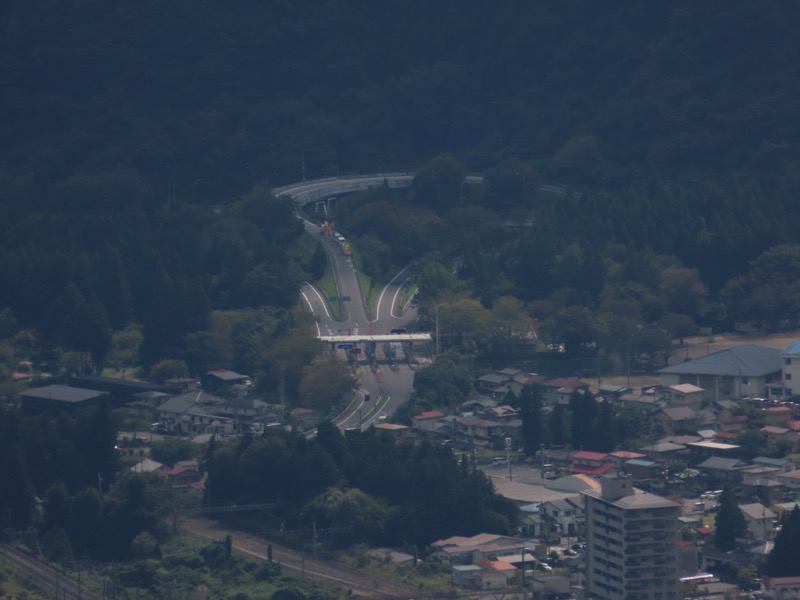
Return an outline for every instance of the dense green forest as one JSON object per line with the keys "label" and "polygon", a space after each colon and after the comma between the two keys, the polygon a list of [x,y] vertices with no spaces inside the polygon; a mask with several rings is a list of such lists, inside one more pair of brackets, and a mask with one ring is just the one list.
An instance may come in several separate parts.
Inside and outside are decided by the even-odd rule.
{"label": "dense green forest", "polygon": [[[289,398],[325,409],[315,371],[337,378],[334,395],[353,383],[333,363],[310,370],[321,349],[297,295],[301,283],[324,272],[317,245],[307,239],[288,199],[271,194],[281,184],[344,174],[401,171],[416,173],[408,194],[384,188],[340,200],[336,224],[353,240],[362,268],[379,282],[414,262],[423,326],[439,318],[446,356],[417,376],[414,396],[399,418],[422,406],[454,406],[470,395],[474,358],[532,361],[527,332],[576,361],[574,373],[595,377],[611,369],[661,366],[669,360],[673,341],[703,325],[726,330],[739,321],[767,331],[797,326],[800,312],[800,137],[798,112],[800,4],[738,0],[724,3],[627,0],[611,6],[586,0],[504,2],[323,0],[230,3],[217,0],[5,0],[0,9],[0,398],[11,399],[18,390],[10,375],[23,359],[44,373],[134,369],[156,380],[226,366],[254,376],[261,397],[273,401],[283,389]],[[277,502],[291,527],[333,527],[331,545],[361,542],[422,545],[441,535],[514,529],[516,513],[465,460],[459,468],[446,448],[394,444],[372,432],[346,439],[324,426],[317,441],[281,434],[210,446],[208,502]],[[28,419],[5,407],[0,413],[0,482],[0,520],[13,527],[37,524],[45,546],[64,554],[125,558],[165,540],[172,498],[153,480],[131,473],[118,477],[114,417],[106,408],[81,418],[49,415]],[[525,413],[526,444],[574,442],[604,450],[629,441],[624,432],[641,431],[641,415],[599,408],[580,395],[542,421],[536,395],[515,400]],[[482,187],[464,182],[468,172],[486,176]]]}
{"label": "dense green forest", "polygon": [[[431,442],[398,444],[395,438],[373,430],[344,437],[334,425],[326,421],[312,441],[297,433],[273,432],[232,441],[213,438],[201,457],[208,476],[203,500],[207,507],[272,503],[272,509],[248,521],[248,528],[262,531],[331,529],[325,543],[332,549],[359,544],[426,547],[432,541],[458,533],[468,535],[484,531],[513,532],[520,517],[515,503],[497,494],[486,476],[466,459],[458,466],[450,449]],[[17,408],[0,409],[0,481],[15,483],[0,487],[0,526],[17,530],[36,525],[46,547],[58,545],[58,558],[86,555],[101,559],[130,558],[136,551],[136,538],[145,533],[161,544],[173,534],[176,521],[191,505],[188,496],[171,490],[163,478],[151,473],[130,472],[115,450],[117,423],[107,405],[77,415],[45,414],[26,419]],[[153,457],[167,459],[167,453],[178,453],[172,458],[192,458],[184,455],[187,450],[164,442],[153,447]]]}
{"label": "dense green forest", "polygon": [[[53,347],[77,351],[86,369],[99,368],[111,357],[118,366],[153,366],[169,358],[191,373],[222,364],[257,374],[266,389],[275,389],[281,369],[290,369],[290,392],[300,388],[302,362],[278,360],[265,349],[303,325],[293,309],[299,284],[312,271],[311,248],[298,247],[302,230],[286,201],[269,195],[276,184],[345,173],[408,170],[418,172],[412,198],[341,214],[342,223],[359,235],[367,268],[379,276],[422,256],[449,267],[455,256],[463,259],[459,277],[487,310],[503,297],[518,298],[551,339],[574,350],[601,338],[612,353],[649,323],[678,336],[700,324],[728,329],[738,319],[769,330],[796,324],[798,142],[795,94],[800,85],[795,37],[800,11],[794,4],[739,0],[724,6],[632,1],[608,7],[581,0],[558,3],[369,2],[354,0],[226,4],[209,0],[168,2],[9,1],[0,8],[0,71],[5,85],[0,98],[0,207],[3,211],[0,264],[0,336],[15,340],[16,355],[59,369]],[[462,183],[467,171],[487,174],[480,192]],[[255,320],[264,332],[258,342],[241,335]],[[119,343],[135,347],[122,361]],[[4,374],[17,358],[4,353]],[[508,219],[527,225],[511,234]],[[642,340],[652,353],[661,342]]]}

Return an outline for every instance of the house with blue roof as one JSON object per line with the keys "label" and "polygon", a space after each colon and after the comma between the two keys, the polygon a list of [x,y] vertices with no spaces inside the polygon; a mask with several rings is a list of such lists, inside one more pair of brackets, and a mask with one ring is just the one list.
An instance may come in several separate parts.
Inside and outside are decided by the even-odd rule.
{"label": "house with blue roof", "polygon": [[[706,356],[690,360],[658,370],[662,386],[668,387],[684,384],[691,384],[704,390],[704,400],[714,402],[729,398],[767,397],[770,386],[781,385],[784,380],[783,369],[785,361],[782,351],[754,345],[742,345],[713,353]],[[798,373],[800,378],[800,346],[796,358]]]}

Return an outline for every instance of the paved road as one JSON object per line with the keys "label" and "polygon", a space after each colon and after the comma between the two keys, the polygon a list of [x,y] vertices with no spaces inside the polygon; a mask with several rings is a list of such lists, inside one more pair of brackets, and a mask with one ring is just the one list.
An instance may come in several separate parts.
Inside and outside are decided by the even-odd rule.
{"label": "paved road", "polygon": [[[320,240],[329,254],[339,297],[350,299],[342,302],[343,320],[335,320],[327,299],[316,287],[307,282],[302,289],[304,300],[317,319],[318,335],[388,334],[395,328],[410,328],[416,320],[416,308],[400,306],[404,291],[410,280],[411,272],[409,268],[402,269],[377,295],[372,311],[367,311],[357,269],[351,257],[344,255],[339,244],[333,238],[322,235],[321,227],[314,221],[303,218],[306,231]],[[413,385],[414,373],[407,360],[398,360],[392,369],[386,360],[376,365],[367,363],[363,353],[353,365],[358,378],[360,391],[337,424],[342,429],[365,428],[394,412],[408,397]],[[383,174],[378,175],[298,183],[275,189],[272,193],[290,196],[299,208],[310,202],[389,183],[390,187],[408,187],[414,176],[407,174]],[[343,351],[339,351],[343,358],[347,358]],[[369,401],[361,391],[369,394]],[[379,356],[384,349],[378,347]]]}

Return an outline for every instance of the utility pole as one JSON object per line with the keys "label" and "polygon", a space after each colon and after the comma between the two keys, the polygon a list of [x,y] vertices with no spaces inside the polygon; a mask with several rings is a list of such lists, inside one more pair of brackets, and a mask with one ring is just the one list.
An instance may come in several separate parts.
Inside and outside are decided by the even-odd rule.
{"label": "utility pole", "polygon": [[316,561],[317,557],[317,538],[316,523],[314,520],[313,525],[313,552],[314,558]]}
{"label": "utility pole", "polygon": [[280,391],[281,413],[281,426],[285,425],[285,409],[284,386],[284,377],[285,367],[282,366],[281,369]]}
{"label": "utility pole", "polygon": [[506,437],[505,440],[506,462],[507,463],[508,477],[509,481],[513,481],[512,467],[511,464],[510,455],[512,443],[511,437]]}
{"label": "utility pole", "polygon": [[440,355],[440,341],[439,318],[439,305],[437,304],[435,308],[435,332],[436,336],[435,353],[436,359]]}

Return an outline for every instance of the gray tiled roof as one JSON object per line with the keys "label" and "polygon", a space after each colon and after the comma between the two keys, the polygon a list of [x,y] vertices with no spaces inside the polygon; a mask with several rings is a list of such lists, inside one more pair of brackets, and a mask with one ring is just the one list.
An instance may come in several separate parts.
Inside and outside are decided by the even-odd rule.
{"label": "gray tiled roof", "polygon": [[31,389],[21,393],[22,397],[36,398],[71,403],[81,402],[102,396],[106,393],[100,391],[55,384]]}
{"label": "gray tiled roof", "polygon": [[705,356],[657,370],[657,374],[680,374],[726,376],[762,377],[772,373],[782,371],[781,350],[752,345],[744,345],[713,353]]}

